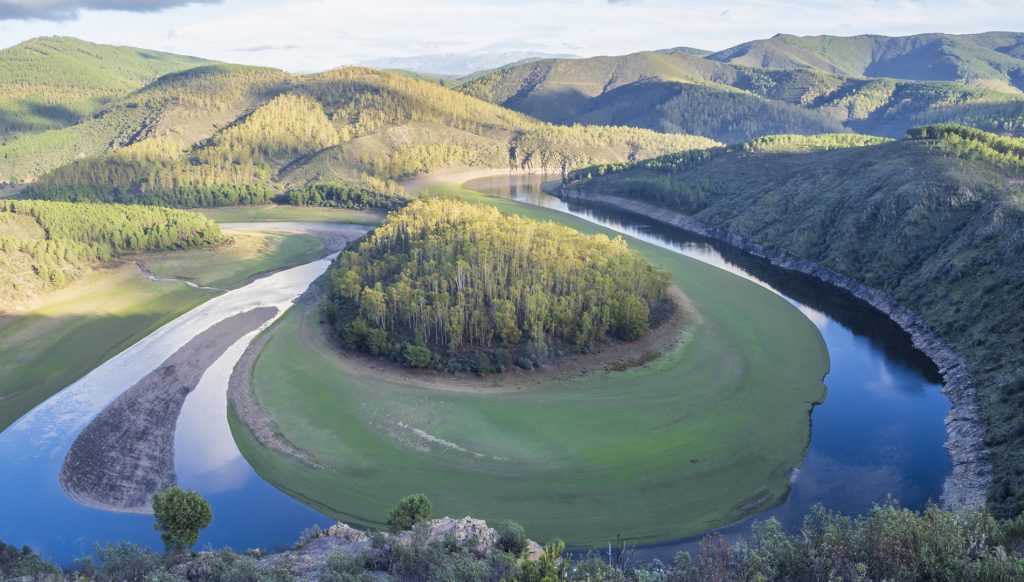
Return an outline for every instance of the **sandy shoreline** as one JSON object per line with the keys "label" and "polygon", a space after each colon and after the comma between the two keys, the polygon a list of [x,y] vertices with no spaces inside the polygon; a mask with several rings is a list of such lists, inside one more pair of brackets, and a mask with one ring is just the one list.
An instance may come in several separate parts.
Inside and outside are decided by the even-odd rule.
{"label": "sandy shoreline", "polygon": [[150,513],[152,495],[177,483],[174,467],[174,434],[179,413],[186,398],[195,388],[205,371],[233,344],[247,334],[257,329],[277,314],[276,307],[260,307],[224,319],[194,337],[158,367],[121,395],[90,422],[74,441],[66,456],[60,472],[60,484],[69,496],[84,505],[100,509],[133,513]]}

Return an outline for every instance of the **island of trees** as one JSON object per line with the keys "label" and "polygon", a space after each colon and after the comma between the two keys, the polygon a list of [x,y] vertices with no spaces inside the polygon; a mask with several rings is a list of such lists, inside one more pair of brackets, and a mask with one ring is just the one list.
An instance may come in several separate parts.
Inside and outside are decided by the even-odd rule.
{"label": "island of trees", "polygon": [[514,364],[530,370],[563,352],[591,352],[612,337],[629,342],[647,334],[654,318],[671,308],[666,297],[670,274],[646,261],[620,238],[584,235],[567,227],[501,214],[495,209],[447,199],[433,198],[415,201],[393,214],[353,251],[344,252],[331,272],[325,306],[328,318],[345,346],[412,366],[450,371],[469,370],[480,374],[504,370]]}

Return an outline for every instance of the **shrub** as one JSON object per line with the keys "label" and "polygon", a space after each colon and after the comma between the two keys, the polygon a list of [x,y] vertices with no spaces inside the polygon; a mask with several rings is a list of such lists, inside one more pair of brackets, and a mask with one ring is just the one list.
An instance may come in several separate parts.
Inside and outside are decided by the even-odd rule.
{"label": "shrub", "polygon": [[497,525],[496,530],[499,536],[496,545],[501,551],[512,554],[516,556],[520,556],[524,554],[527,548],[527,539],[524,528],[519,524],[513,521],[503,521]]}
{"label": "shrub", "polygon": [[209,526],[212,521],[212,511],[208,502],[197,492],[191,489],[187,490],[176,487],[172,487],[152,497],[155,520],[154,528],[161,532],[161,537],[169,553],[180,553],[192,547],[198,541],[199,530]]}
{"label": "shrub", "polygon": [[412,344],[407,344],[403,352],[403,355],[407,364],[412,367],[426,367],[430,364],[431,356],[430,350],[424,346]]}
{"label": "shrub", "polygon": [[387,519],[387,524],[394,532],[403,531],[411,529],[415,525],[430,519],[432,510],[431,504],[428,498],[422,494],[416,494],[405,497],[401,500],[396,507],[389,512]]}

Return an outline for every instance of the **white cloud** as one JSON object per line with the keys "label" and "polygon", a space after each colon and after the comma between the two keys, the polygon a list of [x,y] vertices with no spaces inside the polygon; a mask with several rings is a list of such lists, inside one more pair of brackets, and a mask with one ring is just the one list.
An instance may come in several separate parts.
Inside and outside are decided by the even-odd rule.
{"label": "white cloud", "polygon": [[115,10],[133,12],[152,12],[192,4],[207,4],[220,2],[222,0],[0,0],[0,20],[20,20],[35,19],[59,21],[76,19],[82,10]]}
{"label": "white cloud", "polygon": [[[994,30],[1024,30],[1024,15],[1019,0],[879,0],[858,3],[847,0],[729,0],[712,5],[702,0],[640,0],[622,3],[605,0],[525,0],[517,1],[457,0],[376,0],[372,2],[345,0],[225,0],[221,5],[198,4],[170,9],[158,15],[84,10],[77,20],[60,22],[12,21],[3,38],[13,42],[45,34],[66,34],[97,42],[134,45],[224,60],[281,67],[297,71],[319,70],[375,58],[449,52],[501,51],[523,49],[556,53],[565,52],[567,42],[578,55],[617,54],[683,45],[716,50],[777,33],[850,35],[868,33],[896,35],[938,31],[960,33]],[[128,0],[41,0],[45,3],[106,6]],[[180,4],[173,0],[155,0],[150,6]],[[28,6],[30,0],[12,0]]]}

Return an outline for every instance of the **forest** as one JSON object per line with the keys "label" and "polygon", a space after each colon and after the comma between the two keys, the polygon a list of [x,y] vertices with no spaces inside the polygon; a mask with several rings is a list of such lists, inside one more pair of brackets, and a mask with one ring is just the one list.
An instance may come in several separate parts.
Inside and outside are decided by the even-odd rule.
{"label": "forest", "polygon": [[16,300],[36,292],[62,287],[91,268],[107,262],[126,251],[166,250],[208,246],[221,243],[224,239],[218,226],[202,215],[185,211],[135,205],[101,204],[0,199],[0,223],[8,235],[0,238],[0,271],[4,276],[4,283],[0,291],[0,301]]}
{"label": "forest", "polygon": [[407,203],[411,198],[410,194],[393,181],[384,180],[368,175],[361,175],[358,181],[346,183],[319,181],[311,183],[301,188],[291,190],[288,194],[288,203],[297,206],[323,206],[353,209],[395,209]]}
{"label": "forest", "polygon": [[415,367],[431,367],[449,371],[470,370],[480,374],[507,369],[513,364],[532,369],[564,349],[585,353],[597,349],[611,337],[630,342],[648,333],[652,312],[665,307],[669,273],[648,263],[619,237],[587,236],[556,224],[503,215],[495,209],[439,198],[416,200],[390,217],[353,251],[345,251],[332,269],[324,306],[329,320],[345,346]]}

